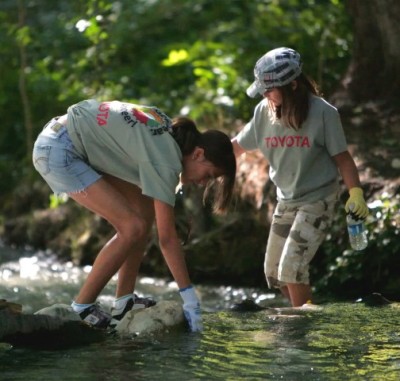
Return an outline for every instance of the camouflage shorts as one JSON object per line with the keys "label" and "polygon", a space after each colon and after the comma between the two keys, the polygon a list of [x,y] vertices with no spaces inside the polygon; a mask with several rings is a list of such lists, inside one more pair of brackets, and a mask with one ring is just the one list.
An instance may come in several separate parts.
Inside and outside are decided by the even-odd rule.
{"label": "camouflage shorts", "polygon": [[299,206],[292,206],[282,203],[278,203],[273,216],[265,257],[264,270],[267,281],[270,288],[274,287],[278,288],[283,286],[287,283],[294,283],[309,284],[309,265],[318,248],[323,241],[331,225],[337,200],[337,195],[335,194],[311,204],[306,204]]}

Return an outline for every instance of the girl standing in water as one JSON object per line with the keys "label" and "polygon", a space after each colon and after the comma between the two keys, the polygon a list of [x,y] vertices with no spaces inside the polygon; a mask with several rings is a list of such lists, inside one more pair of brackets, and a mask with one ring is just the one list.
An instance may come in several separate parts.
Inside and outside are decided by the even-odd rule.
{"label": "girl standing in water", "polygon": [[331,225],[339,190],[339,171],[350,195],[345,207],[346,211],[350,210],[362,219],[368,215],[368,209],[364,199],[356,166],[349,152],[338,111],[320,96],[316,84],[303,74],[300,54],[292,49],[284,47],[269,51],[257,61],[254,69],[255,81],[247,90],[249,97],[263,96],[263,100],[256,106],[253,118],[233,140],[235,155],[238,156],[248,150],[260,149],[268,161],[270,178],[277,187],[278,202],[273,217],[266,251],[264,267],[267,282],[270,288],[279,288],[290,301],[293,306],[300,306],[313,299],[309,282],[309,265],[317,250],[323,241]]}

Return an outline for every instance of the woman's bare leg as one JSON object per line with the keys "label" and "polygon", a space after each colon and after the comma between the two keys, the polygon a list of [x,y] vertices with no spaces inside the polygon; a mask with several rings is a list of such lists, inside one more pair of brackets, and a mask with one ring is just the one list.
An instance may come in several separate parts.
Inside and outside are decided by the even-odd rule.
{"label": "woman's bare leg", "polygon": [[116,298],[133,293],[135,286],[137,277],[147,244],[153,222],[154,222],[154,204],[151,198],[142,195],[141,189],[134,185],[108,175],[104,175],[105,179],[121,193],[124,195],[132,209],[133,209],[146,221],[147,233],[143,239],[135,243],[130,250],[128,255],[125,261],[120,268],[118,272],[118,278],[116,294]]}
{"label": "woman's bare leg", "polygon": [[104,218],[116,229],[116,233],[101,250],[96,259],[89,275],[74,302],[82,304],[94,302],[99,294],[114,274],[116,273],[126,260],[135,244],[144,240],[147,235],[148,227],[145,219],[130,206],[126,197],[105,179],[103,178],[90,186],[83,192],[70,194],[70,197],[83,206],[95,213]]}

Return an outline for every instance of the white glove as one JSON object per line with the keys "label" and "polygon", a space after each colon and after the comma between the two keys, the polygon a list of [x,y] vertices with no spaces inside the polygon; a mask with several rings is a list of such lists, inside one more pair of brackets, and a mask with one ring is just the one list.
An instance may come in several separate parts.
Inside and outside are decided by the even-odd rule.
{"label": "white glove", "polygon": [[184,314],[192,332],[199,332],[203,330],[203,326],[202,322],[200,304],[194,289],[191,285],[187,287],[179,290],[181,296],[184,302],[183,307]]}

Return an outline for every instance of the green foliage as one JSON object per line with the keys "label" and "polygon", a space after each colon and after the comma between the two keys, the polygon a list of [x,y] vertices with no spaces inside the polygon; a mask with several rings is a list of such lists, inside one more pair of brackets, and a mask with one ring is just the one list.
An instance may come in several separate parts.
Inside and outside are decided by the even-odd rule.
{"label": "green foliage", "polygon": [[[170,114],[187,113],[204,125],[216,124],[218,128],[238,118],[249,119],[255,103],[247,98],[244,91],[252,80],[252,70],[256,59],[266,51],[279,45],[289,45],[299,49],[303,56],[307,72],[322,82],[325,90],[330,93],[347,66],[351,36],[348,17],[341,1],[285,0],[279,1],[247,0],[200,0],[194,2],[177,0],[123,0],[116,2],[93,0],[82,2],[40,0],[22,1],[26,12],[25,25],[18,25],[18,2],[8,0],[0,4],[2,70],[5,80],[1,85],[0,106],[3,122],[0,132],[1,139],[10,131],[24,141],[24,122],[18,85],[21,58],[15,49],[21,45],[26,49],[28,66],[23,69],[28,82],[28,96],[31,103],[36,133],[50,117],[63,112],[70,104],[85,98],[120,99],[156,104]],[[7,145],[1,152],[8,152],[12,157],[31,154]]]}
{"label": "green foliage", "polygon": [[51,194],[49,198],[50,198],[50,201],[49,206],[51,209],[55,209],[59,207],[60,205],[65,204],[68,200],[68,196],[64,194],[62,195]]}
{"label": "green foliage", "polygon": [[[0,85],[0,108],[3,123],[0,128],[0,151],[8,161],[30,156],[25,147],[25,123],[18,80],[22,69],[27,81],[27,93],[36,134],[52,116],[64,113],[69,105],[85,98],[118,99],[157,105],[171,115],[186,113],[197,120],[202,127],[230,127],[235,119],[249,119],[256,101],[247,98],[245,90],[252,80],[252,71],[256,59],[266,51],[277,46],[288,45],[296,48],[302,53],[306,71],[321,82],[325,92],[329,94],[347,66],[351,41],[349,21],[341,1],[325,0],[251,0],[199,0],[195,2],[178,0],[122,0],[115,2],[96,0],[84,1],[20,0],[3,0],[0,5],[0,44],[2,81]],[[26,12],[25,23],[19,24],[20,10],[17,5],[22,3]],[[27,66],[21,69],[21,46],[26,50]]]}
{"label": "green foliage", "polygon": [[400,280],[398,276],[398,270],[400,266],[399,254],[400,250],[400,194],[393,197],[387,195],[369,205],[371,212],[366,221],[366,227],[368,231],[369,243],[367,248],[362,251],[355,251],[349,248],[348,238],[344,212],[339,214],[333,226],[331,233],[322,247],[322,251],[316,259],[316,264],[313,275],[317,289],[321,291],[331,290],[336,293],[340,293],[344,296],[357,296],[374,292],[379,292],[385,295],[397,296],[400,285]]}
{"label": "green foliage", "polygon": [[[0,68],[2,75],[0,86],[0,111],[3,119],[0,128],[0,175],[3,180],[0,192],[10,189],[20,178],[25,166],[29,164],[31,154],[26,147],[27,132],[26,119],[22,105],[20,77],[23,71],[27,84],[26,94],[31,112],[35,136],[52,116],[64,114],[69,105],[86,98],[120,99],[147,104],[155,104],[171,115],[186,114],[198,121],[200,127],[231,128],[236,119],[250,119],[256,100],[247,99],[245,89],[251,83],[253,66],[258,57],[271,48],[287,44],[296,48],[303,54],[306,71],[320,80],[326,92],[330,92],[347,65],[351,40],[349,21],[340,1],[285,0],[279,1],[247,0],[201,0],[195,1],[169,0],[73,1],[32,0],[28,1],[3,0],[0,4]],[[22,66],[21,49],[25,50],[26,66]],[[23,9],[26,13],[24,23],[19,22]]]}

